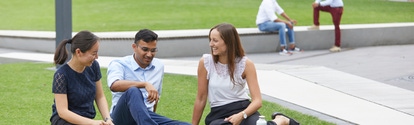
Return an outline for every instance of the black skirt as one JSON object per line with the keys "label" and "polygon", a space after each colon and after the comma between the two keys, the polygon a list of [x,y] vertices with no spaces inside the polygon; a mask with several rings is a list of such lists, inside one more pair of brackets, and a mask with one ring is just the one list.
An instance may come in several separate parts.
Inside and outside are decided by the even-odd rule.
{"label": "black skirt", "polygon": [[[230,103],[225,105],[211,108],[211,112],[206,116],[205,123],[207,125],[227,125],[227,124],[231,125],[231,123],[227,122],[224,121],[224,119],[234,114],[241,112],[247,108],[251,102],[248,100],[242,100],[244,101],[239,101]],[[240,125],[255,125],[260,115],[259,112],[256,111],[255,113],[249,116],[244,120],[242,121]]]}

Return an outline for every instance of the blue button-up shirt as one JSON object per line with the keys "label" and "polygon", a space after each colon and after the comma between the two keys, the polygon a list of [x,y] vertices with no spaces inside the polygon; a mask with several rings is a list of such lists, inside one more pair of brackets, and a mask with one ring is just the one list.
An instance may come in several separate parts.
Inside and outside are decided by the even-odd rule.
{"label": "blue button-up shirt", "polygon": [[[159,59],[155,58],[152,61],[149,66],[148,66],[144,68],[140,67],[134,59],[134,55],[129,55],[131,56],[126,56],[119,59],[116,59],[110,62],[108,66],[107,75],[107,83],[110,88],[114,82],[118,80],[124,80],[135,81],[148,82],[152,84],[157,90],[159,95],[161,95],[163,74],[164,74],[164,65]],[[140,88],[141,91],[144,98],[143,102],[144,101],[148,109],[152,111],[155,104],[155,102],[151,103],[150,104],[147,100],[148,97],[148,93],[145,88]],[[112,100],[111,113],[113,109],[113,108],[117,103],[119,99],[123,94],[125,92],[112,92]]]}

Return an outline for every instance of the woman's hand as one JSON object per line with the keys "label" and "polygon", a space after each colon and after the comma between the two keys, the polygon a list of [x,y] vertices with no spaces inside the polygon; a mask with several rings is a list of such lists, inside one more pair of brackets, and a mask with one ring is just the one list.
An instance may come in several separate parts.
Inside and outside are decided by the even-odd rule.
{"label": "woman's hand", "polygon": [[114,124],[113,124],[112,120],[108,120],[103,122],[105,123],[102,125],[116,125]]}
{"label": "woman's hand", "polygon": [[241,113],[237,113],[239,114],[233,114],[233,115],[229,117],[224,119],[226,121],[228,121],[234,125],[239,125],[243,119],[243,114]]}
{"label": "woman's hand", "polygon": [[93,120],[93,121],[92,125],[107,125],[109,124],[104,124],[106,123],[102,120]]}

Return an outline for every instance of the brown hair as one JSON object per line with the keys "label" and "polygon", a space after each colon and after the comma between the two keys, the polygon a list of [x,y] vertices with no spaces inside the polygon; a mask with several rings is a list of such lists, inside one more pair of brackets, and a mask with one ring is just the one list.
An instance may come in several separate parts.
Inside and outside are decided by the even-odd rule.
{"label": "brown hair", "polygon": [[85,30],[77,33],[72,39],[68,39],[64,40],[60,43],[56,49],[54,56],[54,64],[61,64],[65,63],[65,62],[68,57],[68,53],[66,49],[66,45],[69,44],[70,44],[70,50],[72,54],[74,53],[77,48],[79,48],[82,53],[83,53],[87,51],[92,48],[92,47],[99,39],[98,37],[89,31]]}
{"label": "brown hair", "polygon": [[[228,67],[230,78],[234,85],[235,82],[234,77],[235,66],[236,62],[240,61],[241,58],[245,56],[244,50],[241,43],[239,35],[235,27],[231,24],[226,23],[222,23],[220,24],[219,24],[210,29],[209,38],[210,42],[211,41],[210,34],[211,36],[211,31],[215,29],[219,32],[221,37],[224,41],[224,42],[227,47],[227,53]],[[213,59],[215,63],[217,63],[219,58],[218,55],[213,55]]]}

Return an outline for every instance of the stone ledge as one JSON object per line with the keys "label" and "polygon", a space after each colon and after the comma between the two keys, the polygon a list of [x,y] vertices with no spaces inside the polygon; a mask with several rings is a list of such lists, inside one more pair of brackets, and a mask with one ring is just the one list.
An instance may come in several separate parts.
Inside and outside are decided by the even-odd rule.
{"label": "stone ledge", "polygon": [[[342,47],[349,48],[369,46],[408,44],[414,44],[414,23],[388,23],[384,24],[363,24],[341,25],[342,37]],[[159,36],[159,42],[158,46],[160,51],[157,53],[157,57],[176,57],[199,56],[205,53],[210,53],[208,42],[208,35],[209,29],[190,29],[188,30],[154,30]],[[24,31],[0,30],[0,47],[50,53],[54,53],[55,47],[55,32],[47,31]],[[279,36],[274,33],[261,32],[256,28],[237,28],[241,38],[242,43],[246,53],[261,53],[276,52],[279,46]],[[320,26],[320,30],[307,30],[307,26],[295,26],[295,34],[296,44],[304,50],[318,50],[330,48],[333,44],[334,34],[332,25]],[[136,31],[127,31],[123,32],[94,32],[97,36],[101,37],[101,44],[99,54],[105,56],[122,56],[132,54],[131,43],[132,45]]]}

